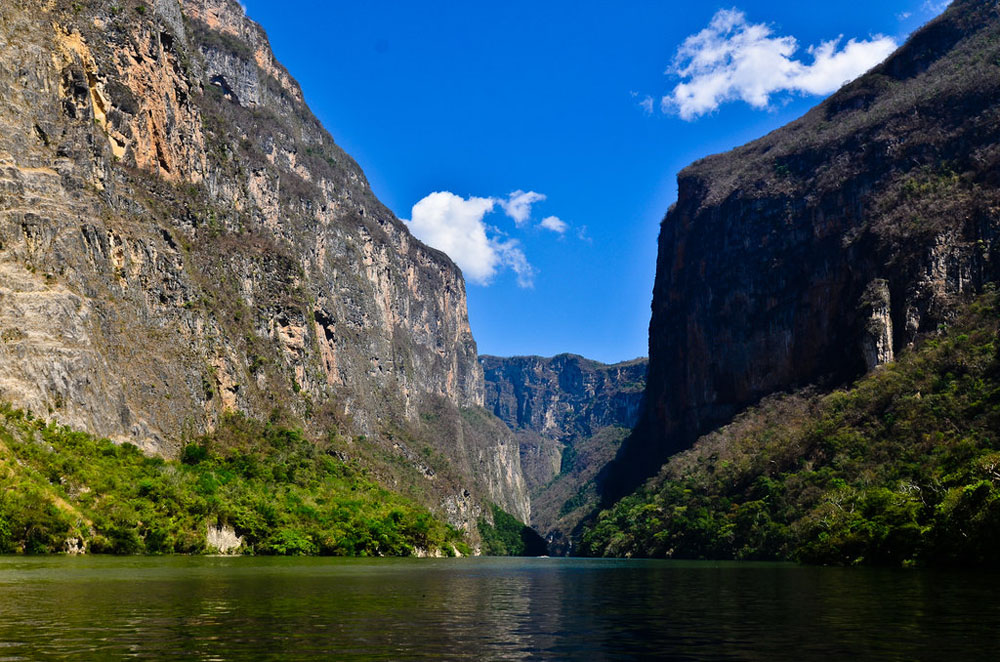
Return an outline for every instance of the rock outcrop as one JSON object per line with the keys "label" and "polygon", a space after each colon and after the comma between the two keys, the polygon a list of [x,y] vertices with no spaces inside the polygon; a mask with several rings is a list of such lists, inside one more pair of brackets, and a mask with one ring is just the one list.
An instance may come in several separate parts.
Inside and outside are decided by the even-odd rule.
{"label": "rock outcrop", "polygon": [[572,532],[598,498],[593,479],[614,456],[622,440],[637,422],[643,405],[647,363],[644,358],[608,366],[576,355],[564,354],[552,358],[530,357],[502,358],[484,355],[480,358],[485,377],[486,407],[513,430],[518,443],[524,477],[532,498],[532,525],[548,539],[551,554],[572,552]]}
{"label": "rock outcrop", "polygon": [[[210,429],[225,411],[296,421],[318,436],[333,428],[379,442],[387,452],[395,452],[388,428],[419,428],[422,407],[483,411],[483,378],[467,317],[464,281],[458,268],[443,254],[420,243],[373,195],[359,167],[336,144],[307,108],[297,83],[274,58],[263,30],[247,18],[236,0],[157,0],[149,3],[10,0],[0,11],[0,78],[6,85],[0,109],[0,398],[70,425],[171,456],[186,436]],[[454,495],[427,478],[437,503],[471,489],[475,500],[491,500],[524,519],[529,515],[515,444],[508,439],[472,434],[471,460],[452,463]],[[435,439],[436,449],[448,456],[451,439]]]}
{"label": "rock outcrop", "polygon": [[648,413],[638,431],[624,446],[606,484],[610,497],[624,493],[661,466],[664,459],[767,394],[808,384],[839,385],[885,362],[921,334],[932,333],[949,320],[957,305],[1000,275],[1000,125],[996,103],[1000,93],[1000,10],[994,1],[958,0],[942,15],[919,31],[890,58],[791,124],[734,151],[700,160],[680,173],[678,198],[661,225],[650,329]]}

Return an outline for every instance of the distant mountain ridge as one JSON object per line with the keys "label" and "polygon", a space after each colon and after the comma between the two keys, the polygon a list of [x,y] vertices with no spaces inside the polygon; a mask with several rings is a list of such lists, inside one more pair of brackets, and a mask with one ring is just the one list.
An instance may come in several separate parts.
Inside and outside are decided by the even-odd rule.
{"label": "distant mountain ridge", "polygon": [[570,552],[573,530],[598,497],[593,479],[614,455],[622,439],[638,421],[643,406],[647,363],[644,358],[608,365],[573,354],[563,354],[549,358],[533,356],[503,358],[492,356],[480,356],[485,382],[485,406],[513,430],[519,445],[522,469],[532,498],[532,524],[549,540],[552,553]]}

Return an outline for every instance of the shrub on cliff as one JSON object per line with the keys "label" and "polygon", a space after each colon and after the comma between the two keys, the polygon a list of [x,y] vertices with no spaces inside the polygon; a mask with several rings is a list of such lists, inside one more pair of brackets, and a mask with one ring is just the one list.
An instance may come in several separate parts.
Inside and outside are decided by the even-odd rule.
{"label": "shrub on cliff", "polygon": [[493,556],[539,556],[547,554],[547,546],[544,539],[535,531],[496,505],[492,505],[493,524],[489,524],[485,517],[478,520],[478,527],[482,540],[482,554]]}

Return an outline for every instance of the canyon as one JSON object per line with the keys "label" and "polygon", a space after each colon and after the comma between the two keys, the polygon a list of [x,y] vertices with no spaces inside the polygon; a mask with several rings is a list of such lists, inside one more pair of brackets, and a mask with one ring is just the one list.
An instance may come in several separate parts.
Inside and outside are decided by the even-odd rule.
{"label": "canyon", "polygon": [[613,458],[621,443],[637,422],[643,407],[647,362],[641,358],[608,366],[576,355],[565,354],[550,358],[481,356],[485,379],[485,406],[513,430],[520,449],[521,466],[532,503],[531,525],[548,540],[551,554],[568,554],[572,552],[581,522],[599,502],[596,478]]}
{"label": "canyon", "polygon": [[[363,486],[379,504],[383,487],[401,496],[398,520],[413,501],[447,524],[434,534],[450,548],[428,549],[397,540],[392,552],[457,553],[455,531],[477,552],[484,526],[499,538],[528,524],[544,537],[552,554],[577,554],[584,533],[619,503],[622,523],[655,514],[653,530],[689,508],[681,484],[715,487],[716,462],[752,464],[761,431],[808,424],[841,389],[870,385],[913,366],[917,350],[936,366],[948,363],[926,342],[954,343],[962,357],[983,351],[947,334],[954,323],[981,341],[985,302],[1000,274],[1000,48],[1000,16],[995,1],[958,0],[882,63],[783,128],[727,153],[703,158],[679,172],[677,200],[660,224],[648,357],[607,366],[570,353],[547,358],[480,356],[470,327],[464,276],[449,256],[420,242],[373,193],[363,172],[310,111],[296,79],[275,59],[265,33],[235,0],[124,0],[118,3],[11,0],[0,14],[0,77],[9,90],[0,100],[0,406],[12,431],[10,449],[0,441],[0,480],[16,473],[36,446],[73,435],[35,422],[34,417],[93,435],[90,453],[140,463],[129,449],[210,475],[216,463],[240,462],[245,438],[258,434],[278,455],[254,458],[255,465],[284,476],[282,443],[294,447],[315,486],[334,476],[346,493]],[[199,525],[214,549],[239,550],[248,531],[216,515]],[[810,437],[788,433],[803,453],[774,452],[789,474],[828,460]],[[87,492],[48,465],[44,487],[57,511]],[[610,524],[592,553],[675,552],[661,541],[627,549]],[[271,549],[341,550],[335,544],[272,544]],[[994,374],[985,358],[974,366],[982,387]],[[933,383],[973,372],[962,364]],[[723,548],[698,542],[691,555]],[[965,421],[994,420],[979,410]],[[732,505],[727,492],[712,507]]]}

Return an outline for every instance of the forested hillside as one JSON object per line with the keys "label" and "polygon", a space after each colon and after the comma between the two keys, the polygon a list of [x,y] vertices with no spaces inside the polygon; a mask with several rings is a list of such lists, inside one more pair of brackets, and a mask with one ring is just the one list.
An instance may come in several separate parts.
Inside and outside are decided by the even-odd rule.
{"label": "forested hillside", "polygon": [[953,322],[852,386],[825,394],[808,390],[772,396],[669,460],[657,478],[601,515],[583,537],[583,552],[594,555],[789,560],[826,564],[959,565],[995,563],[1000,545],[1000,296],[991,288]]}

